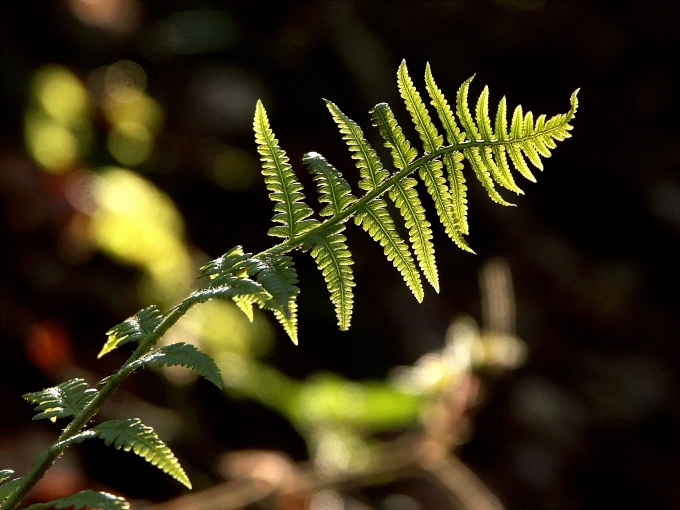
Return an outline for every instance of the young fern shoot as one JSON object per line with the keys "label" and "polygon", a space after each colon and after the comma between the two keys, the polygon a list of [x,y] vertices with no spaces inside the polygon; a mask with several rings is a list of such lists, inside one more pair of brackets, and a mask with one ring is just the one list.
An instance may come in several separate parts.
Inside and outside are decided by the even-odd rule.
{"label": "young fern shoot", "polygon": [[[263,103],[257,101],[253,126],[265,183],[274,204],[273,226],[268,233],[282,242],[254,256],[239,245],[201,267],[202,286],[165,313],[150,305],[110,330],[99,357],[130,342],[138,346],[119,370],[92,387],[80,378],[23,396],[36,410],[35,419],[72,419],[55,443],[34,462],[30,474],[14,478],[12,470],[0,470],[0,510],[14,510],[21,500],[69,445],[98,437],[115,448],[132,451],[190,488],[192,484],[175,456],[151,429],[135,418],[89,424],[103,403],[132,371],[145,366],[181,365],[190,368],[221,388],[221,377],[214,360],[191,345],[180,343],[157,347],[158,340],[194,305],[213,299],[231,299],[252,321],[254,305],[271,311],[294,343],[298,343],[297,316],[298,277],[290,252],[296,248],[311,254],[325,280],[341,331],[350,328],[354,299],[353,259],[344,235],[346,222],[352,218],[382,247],[385,257],[393,264],[418,302],[425,296],[421,276],[438,292],[440,287],[431,226],[416,188],[418,178],[422,181],[447,236],[463,250],[473,252],[464,237],[469,234],[466,180],[463,171],[467,162],[493,202],[511,206],[496,190],[495,185],[521,195],[510,170],[514,169],[529,181],[536,181],[527,162],[542,171],[542,158],[548,158],[558,142],[569,137],[578,104],[576,91],[571,95],[569,112],[550,117],[536,116],[517,105],[508,127],[506,98],[500,100],[493,123],[489,114],[489,89],[483,88],[472,115],[467,101],[472,77],[460,85],[452,108],[435,82],[428,63],[425,72],[425,90],[441,127],[437,128],[403,61],[397,72],[398,89],[420,139],[421,154],[405,136],[389,105],[382,102],[370,110],[371,118],[392,158],[392,166],[386,165],[366,139],[361,128],[331,101],[325,102],[356,165],[360,177],[356,196],[342,173],[317,152],[306,153],[302,160],[317,185],[321,207],[318,219],[302,193],[303,188],[271,128]],[[97,508],[119,510],[130,508],[124,499],[103,492],[83,491],[56,501],[30,506],[31,510],[54,508]],[[393,202],[401,219],[392,216],[383,194]],[[396,222],[402,221],[409,239],[401,238]]]}

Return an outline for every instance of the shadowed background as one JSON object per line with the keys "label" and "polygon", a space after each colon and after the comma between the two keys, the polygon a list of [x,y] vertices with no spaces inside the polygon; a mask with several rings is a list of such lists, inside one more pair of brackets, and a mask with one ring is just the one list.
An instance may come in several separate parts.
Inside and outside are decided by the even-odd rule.
{"label": "shadowed background", "polygon": [[[140,2],[133,0],[71,1],[65,2],[6,2],[0,8],[2,111],[0,118],[0,192],[2,196],[1,375],[0,466],[26,472],[31,458],[55,439],[56,425],[31,422],[31,409],[18,397],[87,370],[103,377],[124,361],[124,352],[95,360],[108,328],[152,302],[165,309],[186,295],[199,265],[240,243],[251,253],[268,248],[271,207],[259,170],[251,125],[256,100],[262,98],[281,146],[286,150],[313,204],[316,191],[299,161],[306,151],[319,151],[355,183],[351,159],[321,98],[332,100],[363,127],[374,147],[381,145],[367,112],[376,102],[389,102],[413,142],[415,138],[398,94],[395,71],[403,58],[420,90],[426,61],[450,102],[461,82],[474,74],[472,98],[488,83],[493,106],[505,94],[510,105],[550,115],[567,111],[569,93],[581,87],[573,137],[559,145],[535,183],[517,181],[527,195],[510,198],[519,207],[506,209],[490,202],[468,168],[470,243],[477,256],[460,251],[434,226],[442,293],[427,291],[424,303],[418,306],[378,247],[356,228],[347,229],[357,282],[354,319],[349,332],[338,332],[323,280],[308,256],[295,255],[301,283],[298,348],[264,315],[247,327],[226,308],[206,336],[219,340],[227,331],[243,352],[256,353],[290,377],[302,378],[323,368],[355,380],[383,378],[390,369],[441,347],[450,319],[459,314],[482,315],[477,277],[483,263],[493,257],[504,257],[514,276],[518,335],[528,347],[525,365],[490,384],[459,454],[509,509],[678,508],[680,457],[678,240],[680,236],[677,3],[666,2],[486,1],[464,2]],[[116,405],[163,422],[197,490],[215,483],[214,462],[218,452],[248,448],[279,449],[298,461],[306,458],[305,443],[282,417],[248,400],[227,398],[207,384],[168,379],[144,371],[127,381]],[[66,454],[52,483],[59,488],[97,486],[140,500],[162,501],[182,492],[174,482],[124,454],[91,446]],[[389,503],[377,488],[363,496],[373,508],[417,508]],[[389,493],[418,494],[406,482]],[[190,416],[177,431],[174,415]],[[131,202],[141,204],[134,212],[118,207]]]}

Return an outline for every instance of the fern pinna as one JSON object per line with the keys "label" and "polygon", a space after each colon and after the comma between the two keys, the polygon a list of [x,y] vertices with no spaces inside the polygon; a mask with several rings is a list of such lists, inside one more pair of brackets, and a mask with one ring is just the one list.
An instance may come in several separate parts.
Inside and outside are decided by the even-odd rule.
{"label": "fern pinna", "polygon": [[[418,301],[423,300],[424,292],[421,276],[438,292],[439,286],[432,231],[416,187],[418,176],[434,204],[437,216],[450,240],[465,251],[472,251],[464,237],[470,233],[467,218],[467,184],[463,172],[466,161],[492,200],[503,205],[512,205],[499,194],[496,185],[518,194],[522,193],[511,174],[513,168],[526,179],[535,181],[528,163],[542,171],[541,158],[549,157],[557,142],[567,139],[577,107],[577,90],[571,95],[569,112],[548,118],[515,108],[508,126],[506,99],[501,99],[492,122],[489,112],[489,89],[484,87],[472,112],[467,104],[471,77],[459,87],[452,107],[435,82],[428,63],[425,73],[425,90],[440,124],[438,130],[403,61],[397,72],[398,89],[420,139],[421,154],[406,137],[389,105],[382,103],[370,110],[372,120],[392,158],[392,169],[387,168],[358,125],[329,100],[325,103],[359,171],[358,187],[362,195],[355,195],[342,173],[317,152],[308,152],[302,159],[319,189],[320,219],[305,201],[303,188],[273,132],[263,104],[257,101],[254,122],[255,138],[266,186],[274,203],[273,227],[268,232],[283,241],[256,256],[238,246],[200,268],[205,284],[164,314],[153,306],[144,309],[107,332],[109,338],[100,352],[101,356],[125,344],[137,342],[137,348],[119,371],[91,387],[81,379],[74,379],[45,390],[23,396],[38,411],[34,419],[73,418],[51,449],[35,461],[31,473],[14,479],[12,470],[0,470],[0,510],[13,509],[68,445],[97,437],[119,449],[131,450],[190,488],[190,482],[175,456],[154,432],[136,419],[107,421],[88,428],[88,424],[104,401],[133,370],[146,366],[183,365],[221,387],[221,378],[214,361],[191,345],[180,343],[157,347],[158,340],[191,306],[212,299],[231,299],[252,321],[254,305],[271,311],[297,345],[297,274],[290,252],[296,248],[310,253],[325,279],[341,331],[350,327],[354,297],[353,260],[344,235],[346,222],[351,218],[379,244]],[[123,499],[103,492],[83,491],[57,501],[28,507],[34,510],[45,508],[90,507],[119,510],[130,507]],[[403,240],[384,196],[393,202],[409,237]]]}

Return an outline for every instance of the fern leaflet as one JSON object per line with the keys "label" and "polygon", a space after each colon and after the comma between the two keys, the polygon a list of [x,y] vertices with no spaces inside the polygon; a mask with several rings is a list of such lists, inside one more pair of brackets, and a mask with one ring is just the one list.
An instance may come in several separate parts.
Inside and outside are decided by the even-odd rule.
{"label": "fern leaflet", "polygon": [[309,172],[313,175],[319,189],[320,196],[319,201],[326,204],[319,213],[322,216],[336,216],[358,200],[352,195],[350,186],[338,170],[334,167],[321,155],[314,152],[309,152],[303,158],[303,162],[307,165]]}
{"label": "fern leaflet", "polygon": [[283,225],[272,227],[268,233],[272,236],[292,239],[301,235],[315,227],[319,222],[308,219],[313,213],[312,209],[303,202],[304,197],[300,190],[304,188],[297,180],[285,152],[279,147],[278,142],[271,129],[267,115],[262,103],[257,101],[254,125],[256,141],[263,165],[262,170],[266,185],[269,191],[271,200],[275,202],[274,210],[276,213],[272,220]]}
{"label": "fern leaflet", "polygon": [[157,468],[168,474],[187,487],[191,489],[191,483],[179,462],[167,445],[158,437],[152,428],[145,425],[137,418],[123,420],[109,420],[76,435],[57,445],[62,449],[71,444],[80,443],[88,439],[97,437],[103,440],[107,446],[111,445],[115,448],[133,452]]}
{"label": "fern leaflet", "polygon": [[299,292],[297,274],[291,257],[282,255],[262,254],[253,259],[256,263],[252,271],[258,281],[272,297],[260,305],[266,309],[270,310],[281,324],[293,342],[297,345],[297,303],[296,299]]}
{"label": "fern leaflet", "polygon": [[166,366],[184,366],[191,369],[221,389],[222,387],[222,381],[219,370],[213,359],[190,344],[180,342],[161,347],[149,353],[131,364],[131,368],[135,369],[142,366],[153,366],[157,367]]}
{"label": "fern leaflet", "polygon": [[158,325],[162,319],[162,315],[156,306],[153,305],[138,312],[134,315],[106,332],[108,338],[98,355],[98,359],[119,346],[128,343],[138,341],[143,341]]}
{"label": "fern leaflet", "polygon": [[76,378],[71,380],[63,382],[55,386],[36,392],[26,394],[22,397],[31,404],[35,406],[34,411],[42,411],[33,417],[34,420],[47,418],[54,422],[58,418],[64,418],[73,416],[82,411],[85,407],[97,394],[97,390],[89,386],[83,379]]}
{"label": "fern leaflet", "polygon": [[72,510],[89,509],[112,510],[129,510],[131,505],[123,498],[104,492],[98,492],[90,490],[85,490],[54,501],[44,503],[34,504],[26,508],[26,510],[74,509]]}
{"label": "fern leaflet", "polygon": [[[0,485],[0,504],[2,504],[24,481],[26,477],[20,477],[9,480],[6,480],[6,477]],[[10,472],[10,474],[14,474],[12,470],[4,470],[4,472]]]}
{"label": "fern leaflet", "polygon": [[352,289],[355,285],[351,268],[353,263],[349,249],[346,243],[346,238],[342,233],[345,229],[344,225],[336,225],[310,236],[303,249],[309,250],[324,278],[331,296],[331,300],[335,307],[339,330],[347,330],[350,326],[353,304],[353,293]]}

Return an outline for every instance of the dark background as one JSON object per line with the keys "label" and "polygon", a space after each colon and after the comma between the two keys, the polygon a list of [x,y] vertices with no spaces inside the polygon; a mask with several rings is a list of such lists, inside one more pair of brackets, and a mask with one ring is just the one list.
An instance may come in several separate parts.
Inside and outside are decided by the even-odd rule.
{"label": "dark background", "polygon": [[[301,155],[314,149],[349,174],[350,159],[321,98],[331,99],[369,132],[368,110],[379,101],[389,102],[404,125],[406,118],[396,87],[396,69],[403,58],[419,88],[426,61],[451,101],[459,84],[473,74],[472,98],[488,83],[493,104],[506,94],[510,105],[550,114],[567,111],[569,93],[581,88],[573,137],[559,145],[535,184],[520,182],[527,195],[516,198],[516,209],[492,204],[468,172],[472,255],[461,252],[434,226],[442,290],[438,296],[430,291],[419,307],[374,244],[355,228],[348,233],[357,279],[355,315],[350,333],[338,333],[322,280],[307,258],[295,257],[301,279],[300,346],[295,349],[280,331],[269,361],[294,378],[325,368],[354,379],[381,378],[394,365],[412,363],[423,353],[440,347],[448,321],[459,312],[481,317],[477,273],[487,259],[502,255],[512,268],[517,300],[517,333],[528,345],[527,363],[492,386],[475,420],[472,439],[458,452],[509,509],[680,508],[680,454],[678,241],[680,237],[680,200],[678,126],[678,4],[674,2],[486,1],[448,2],[136,2],[137,22],[118,35],[80,22],[65,2],[3,2],[0,11],[2,91],[0,179],[3,204],[1,263],[1,466],[23,471],[32,453],[26,437],[49,439],[55,427],[34,425],[19,395],[55,383],[26,357],[25,342],[32,325],[47,324],[67,339],[78,364],[103,375],[116,367],[94,359],[107,329],[146,304],[131,293],[138,274],[99,255],[78,265],[60,256],[58,238],[69,213],[57,183],[38,171],[23,149],[21,126],[31,74],[44,63],[61,63],[80,76],[125,58],[141,64],[148,76],[147,92],[164,107],[167,122],[157,142],[162,156],[140,170],[173,198],[185,218],[190,243],[213,257],[240,243],[253,252],[267,248],[271,206],[261,182],[239,193],[216,186],[204,170],[205,155],[215,144],[227,142],[255,155],[251,124],[255,101],[262,97],[279,140],[302,175]],[[191,395],[203,443],[174,447],[187,456],[214,449],[275,448],[304,459],[303,443],[284,422],[249,403],[225,401],[219,411],[209,410],[210,398]],[[176,55],[158,40],[158,23],[178,12],[208,10],[227,27],[206,50]],[[124,454],[102,450],[98,461],[84,461],[88,477],[131,497],[161,501],[179,493],[174,483],[143,470],[154,489],[105,467]],[[154,378],[144,375],[127,387],[143,396],[154,395]],[[28,226],[17,218],[47,204],[47,212]],[[107,163],[105,152],[92,151],[91,167]],[[212,480],[198,477],[197,488],[209,486]]]}

